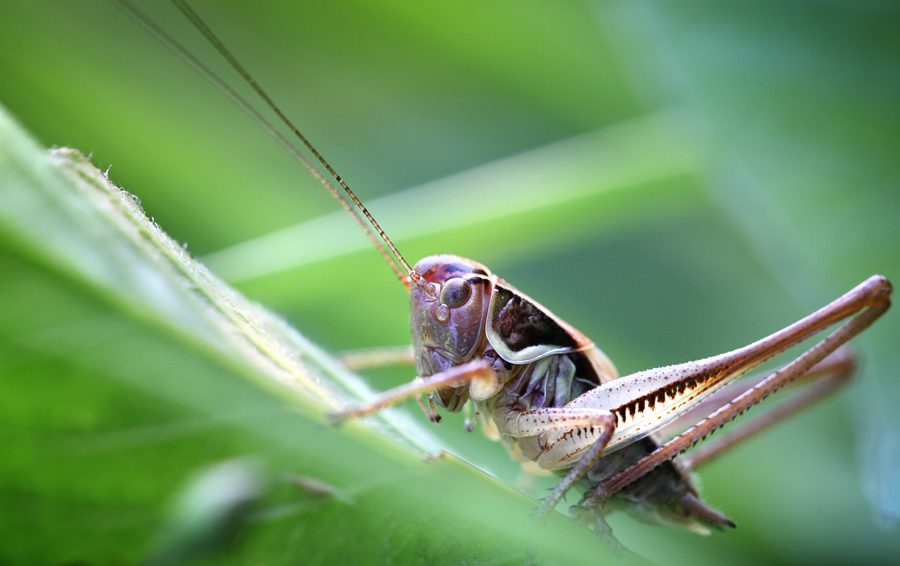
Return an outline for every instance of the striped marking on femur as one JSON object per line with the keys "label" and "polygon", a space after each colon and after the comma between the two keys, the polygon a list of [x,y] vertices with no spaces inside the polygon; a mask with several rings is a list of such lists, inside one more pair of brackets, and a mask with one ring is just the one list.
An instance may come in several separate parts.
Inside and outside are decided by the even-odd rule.
{"label": "striped marking on femur", "polygon": [[646,410],[653,411],[658,405],[662,406],[677,399],[684,396],[686,392],[691,392],[709,383],[728,371],[730,367],[726,366],[712,370],[691,375],[680,380],[676,381],[620,406],[611,411],[617,416],[617,425],[626,421],[630,417],[633,421],[637,414],[641,414]]}

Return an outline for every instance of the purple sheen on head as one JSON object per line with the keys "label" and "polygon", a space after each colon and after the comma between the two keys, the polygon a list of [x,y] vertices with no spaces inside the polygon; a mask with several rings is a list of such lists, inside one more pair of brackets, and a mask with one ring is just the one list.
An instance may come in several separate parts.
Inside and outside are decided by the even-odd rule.
{"label": "purple sheen on head", "polygon": [[479,275],[490,278],[491,273],[484,265],[469,259],[450,254],[441,254],[426,257],[420,260],[414,267],[414,271],[430,282],[439,283],[453,277],[465,277],[469,275]]}
{"label": "purple sheen on head", "polygon": [[[471,360],[482,348],[484,341],[484,323],[489,305],[492,286],[490,272],[480,263],[453,255],[437,255],[424,258],[416,264],[415,269],[424,279],[438,287],[436,295],[431,297],[421,289],[413,288],[410,297],[411,302],[410,321],[417,369],[422,378],[447,368],[435,367],[437,358],[451,365],[458,365]],[[448,292],[452,289],[456,292],[447,294],[460,299],[449,305],[442,303],[442,291],[446,285]],[[461,286],[467,286],[465,292],[459,293]]]}

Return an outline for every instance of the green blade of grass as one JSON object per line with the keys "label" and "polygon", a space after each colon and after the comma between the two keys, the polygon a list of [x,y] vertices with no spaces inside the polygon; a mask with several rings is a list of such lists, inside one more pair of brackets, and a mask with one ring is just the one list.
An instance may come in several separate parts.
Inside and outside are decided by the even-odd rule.
{"label": "green blade of grass", "polygon": [[[76,151],[55,150],[46,155],[5,114],[0,117],[0,257],[2,271],[0,361],[0,528],[4,533],[0,561],[14,563],[137,563],[152,553],[170,501],[192,475],[215,462],[252,455],[271,478],[253,519],[242,526],[238,540],[216,555],[216,561],[283,563],[337,562],[523,563],[527,555],[569,563],[595,563],[607,550],[593,535],[558,515],[536,531],[530,517],[534,502],[452,456],[425,458],[439,443],[400,414],[369,427],[357,422],[338,428],[323,426],[323,415],[338,403],[368,392],[354,378],[340,371],[333,360],[270,313],[223,284],[145,216],[135,198],[114,186]],[[315,497],[286,479],[301,477],[333,488],[343,497]]]}

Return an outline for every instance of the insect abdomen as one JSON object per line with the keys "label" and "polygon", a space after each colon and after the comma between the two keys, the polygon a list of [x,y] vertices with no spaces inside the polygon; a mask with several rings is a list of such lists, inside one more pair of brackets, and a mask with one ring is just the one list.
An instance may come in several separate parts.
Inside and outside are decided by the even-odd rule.
{"label": "insect abdomen", "polygon": [[[607,507],[622,510],[642,522],[673,527],[685,528],[705,534],[711,529],[734,528],[734,523],[722,514],[708,507],[702,502],[696,489],[688,476],[679,467],[677,459],[662,464],[651,472],[625,487],[606,503]],[[581,482],[587,492],[599,486],[605,481],[654,451],[660,445],[651,437],[647,437],[600,458],[590,469]]]}

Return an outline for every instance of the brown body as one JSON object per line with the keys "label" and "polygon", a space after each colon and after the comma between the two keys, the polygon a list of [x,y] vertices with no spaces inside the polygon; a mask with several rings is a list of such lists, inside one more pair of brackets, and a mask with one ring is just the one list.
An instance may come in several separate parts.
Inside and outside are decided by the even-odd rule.
{"label": "brown body", "polygon": [[[502,432],[508,415],[540,408],[560,408],[593,389],[618,377],[614,365],[588,338],[478,263],[457,256],[441,255],[425,258],[416,265],[415,271],[427,281],[451,291],[432,296],[416,286],[411,291],[411,323],[415,362],[420,377],[427,377],[474,360],[486,360],[498,379],[498,388],[486,399],[471,398],[469,383],[438,390],[435,399],[451,413],[459,410],[471,399],[482,414],[491,418],[509,452],[519,460],[534,461],[542,449],[543,434],[516,439]],[[710,527],[734,526],[729,520],[702,503],[688,475],[680,470],[677,461],[669,461],[624,489],[603,508],[621,508],[642,521],[705,531]],[[649,454],[660,445],[652,434],[605,455],[590,467],[580,484],[587,490],[594,488]]]}

